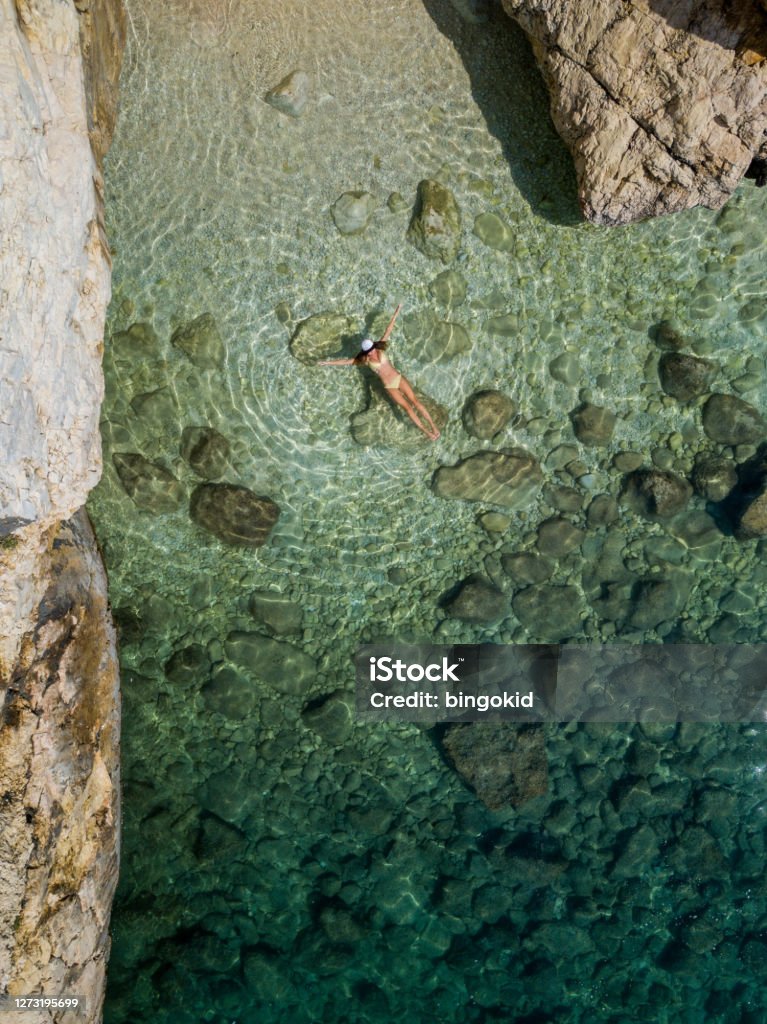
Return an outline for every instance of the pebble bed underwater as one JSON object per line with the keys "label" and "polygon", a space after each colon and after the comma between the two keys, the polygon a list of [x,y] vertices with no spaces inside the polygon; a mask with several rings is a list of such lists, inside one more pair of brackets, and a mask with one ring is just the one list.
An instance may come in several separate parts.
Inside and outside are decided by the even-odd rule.
{"label": "pebble bed underwater", "polygon": [[[105,351],[104,477],[88,503],[108,568],[123,669],[123,841],[105,1011],[106,1024],[452,1022],[750,1024],[767,1020],[766,740],[762,723],[544,724],[549,786],[517,806],[490,810],[446,761],[432,730],[403,722],[364,724],[355,717],[353,655],[363,641],[744,644],[767,641],[767,539],[738,540],[720,512],[721,490],[766,437],[766,190],[746,180],[721,212],[700,209],[624,228],[597,228],[580,218],[572,161],[550,122],[547,97],[525,36],[496,9],[473,21],[446,0],[262,0],[127,0],[129,31],[117,131],[106,169],[108,233],[115,252]],[[353,355],[365,333],[380,331],[402,302],[388,353],[445,424],[435,443],[416,430],[358,368],[316,367],[316,358]],[[481,451],[526,450],[516,501],[493,502],[468,471],[444,496],[434,474]],[[421,180],[456,200],[448,249],[426,255],[407,233]],[[255,502],[261,546],[227,544],[220,532]],[[652,470],[667,483],[668,514],[648,517],[640,484]],[[293,70],[293,99],[264,98]]]}

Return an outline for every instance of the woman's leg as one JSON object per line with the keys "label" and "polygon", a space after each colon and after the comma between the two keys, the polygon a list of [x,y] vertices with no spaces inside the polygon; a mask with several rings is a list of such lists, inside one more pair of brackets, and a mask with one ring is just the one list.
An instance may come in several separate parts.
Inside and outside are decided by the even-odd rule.
{"label": "woman's leg", "polygon": [[418,428],[432,440],[436,439],[435,432],[426,428],[420,421],[414,408],[402,392],[398,389],[387,389],[387,392],[394,402],[403,408],[408,415]]}
{"label": "woman's leg", "polygon": [[431,427],[435,437],[439,437],[439,432],[430,415],[427,408],[417,398],[412,387],[404,376],[400,379],[400,389],[406,398],[415,407],[425,420]]}

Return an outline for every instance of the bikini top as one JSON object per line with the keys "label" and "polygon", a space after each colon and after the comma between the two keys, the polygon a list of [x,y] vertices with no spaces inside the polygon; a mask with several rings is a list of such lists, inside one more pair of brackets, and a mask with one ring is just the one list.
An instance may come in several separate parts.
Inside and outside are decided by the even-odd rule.
{"label": "bikini top", "polygon": [[386,353],[382,350],[378,350],[380,362],[373,362],[369,359],[367,364],[375,373],[379,374],[382,366],[391,364]]}

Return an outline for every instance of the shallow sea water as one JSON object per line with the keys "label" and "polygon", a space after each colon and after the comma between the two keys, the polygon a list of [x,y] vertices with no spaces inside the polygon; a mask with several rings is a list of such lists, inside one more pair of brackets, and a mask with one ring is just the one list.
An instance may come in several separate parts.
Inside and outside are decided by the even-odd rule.
{"label": "shallow sea water", "polygon": [[[337,723],[318,731],[307,713],[330,694],[353,692],[352,656],[361,641],[393,639],[435,642],[752,642],[765,640],[765,542],[740,543],[722,531],[699,496],[668,524],[650,523],[621,504],[609,526],[590,525],[585,513],[594,496],[621,492],[615,454],[628,451],[685,475],[700,451],[745,458],[706,439],[699,402],[683,405],[660,391],[652,325],[675,317],[694,351],[719,364],[713,387],[765,409],[764,217],[767,193],[746,182],[722,213],[698,210],[642,225],[605,231],[580,221],[570,160],[548,119],[546,97],[524,37],[501,14],[471,26],[444,0],[236,4],[131,1],[120,119],[107,164],[107,219],[114,250],[114,286],[105,356],[104,477],[89,505],[106,558],[122,643],[124,826],[121,880],[115,907],[105,1022],[458,1021],[762,1021],[765,1013],[767,753],[763,726],[546,726],[550,791],[514,811],[488,812],[445,763],[431,734],[414,726]],[[361,371],[305,366],[287,348],[297,321],[333,310],[358,318],[359,331],[400,303],[405,307],[390,346],[395,364],[451,414],[440,439],[402,449],[356,444],[348,422],[369,400]],[[186,508],[159,515],[138,509],[118,481],[111,454],[134,451],[172,471],[189,494],[199,481],[178,451],[182,429],[193,424],[214,426],[232,445],[226,480],[270,496],[282,510],[268,544],[257,550],[227,547],[191,523]],[[444,598],[471,573],[487,575],[511,598],[526,586],[503,571],[502,555],[536,550],[539,525],[556,514],[585,531],[581,544],[554,560],[552,586],[573,585],[582,595],[580,630],[564,636],[556,619],[527,629],[512,612],[491,626],[450,617]],[[523,445],[542,462],[546,483],[537,502],[519,512],[436,497],[428,487],[434,470],[483,448]],[[454,268],[466,280],[467,299],[450,310],[433,298],[428,285],[443,270],[404,239],[418,182],[434,176],[452,190],[462,211],[464,233]],[[271,589],[300,607],[300,624],[283,638],[315,663],[311,671],[274,684],[231,664],[224,644],[233,630],[272,635],[249,611],[251,594]],[[637,628],[620,600],[594,605],[594,579],[609,579],[617,561],[630,579],[670,580],[687,598],[651,628]],[[517,415],[493,443],[475,440],[462,428],[461,409],[472,391],[495,386],[516,401]],[[223,369],[200,370],[169,341],[175,327],[208,312],[227,344]],[[575,439],[568,414],[585,399],[619,416],[609,445],[586,449]],[[339,235],[328,210],[342,191],[371,191],[377,207],[364,235]],[[425,355],[419,334],[430,317],[452,321],[469,331],[471,350],[440,361]],[[293,120],[262,101],[266,91],[297,66],[312,78],[308,109]],[[471,232],[476,215],[502,216],[514,233],[512,251],[493,251]],[[547,367],[562,352],[578,357],[572,384],[555,381]],[[152,325],[145,348],[109,340],[136,322]],[[478,521],[486,511],[503,511],[511,521],[502,533],[488,533]],[[492,334],[488,321],[513,316],[511,335]],[[392,191],[406,199],[398,213],[386,204]]]}

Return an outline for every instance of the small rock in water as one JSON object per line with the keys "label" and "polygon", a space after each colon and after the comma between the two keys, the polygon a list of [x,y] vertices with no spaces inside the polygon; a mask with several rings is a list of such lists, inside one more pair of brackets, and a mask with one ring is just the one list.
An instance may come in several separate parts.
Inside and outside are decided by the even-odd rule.
{"label": "small rock in water", "polygon": [[581,370],[580,364],[577,355],[573,352],[563,352],[552,360],[549,365],[549,371],[552,378],[560,382],[571,386],[577,383]]}
{"label": "small rock in water", "polygon": [[438,259],[445,263],[451,262],[457,254],[461,237],[461,218],[459,208],[451,191],[433,179],[424,179],[418,184],[416,203],[406,237],[429,259]]}
{"label": "small rock in water", "polygon": [[429,286],[430,292],[439,303],[448,306],[457,306],[464,302],[467,292],[467,283],[463,276],[456,271],[450,269],[442,272],[433,279]]}
{"label": "small rock in water", "polygon": [[159,337],[150,323],[139,322],[131,325],[124,331],[117,332],[111,336],[110,345],[123,356],[130,354],[133,358],[143,358],[156,354],[160,346]]}
{"label": "small rock in water", "polygon": [[556,642],[582,633],[581,618],[583,607],[583,600],[579,590],[573,586],[557,586],[546,584],[539,584],[528,587],[516,594],[512,601],[512,608],[520,623],[535,636],[539,637],[545,642]]}
{"label": "small rock in water", "polygon": [[308,74],[302,70],[296,69],[287,75],[272,89],[264,95],[265,101],[279,111],[297,119],[302,114],[308,102],[310,82]]}
{"label": "small rock in water", "polygon": [[693,490],[687,481],[671,472],[655,469],[641,469],[627,475],[621,495],[636,512],[650,519],[670,517],[685,508]]}
{"label": "small rock in water", "polygon": [[487,246],[498,251],[506,252],[513,251],[515,239],[511,229],[507,223],[497,215],[491,212],[478,215],[475,219],[473,233]]}
{"label": "small rock in water", "polygon": [[112,460],[123,487],[129,496],[139,508],[157,514],[174,511],[180,506],[184,498],[184,488],[171,472],[159,464],[151,462],[139,453],[113,453]]}
{"label": "small rock in water", "polygon": [[295,634],[301,631],[303,613],[301,605],[292,601],[282,594],[272,591],[259,590],[252,593],[249,602],[249,609],[252,616],[266,625],[275,633],[279,635]]}
{"label": "small rock in water", "polygon": [[509,528],[511,521],[509,517],[501,513],[493,512],[487,512],[480,517],[480,523],[484,530],[490,534],[503,533]]}
{"label": "small rock in water", "polygon": [[387,199],[387,206],[392,213],[399,213],[406,209],[408,204],[404,197],[400,193],[395,191],[390,194]]}
{"label": "small rock in water", "polygon": [[310,685],[316,673],[316,664],[312,658],[293,645],[256,633],[241,631],[232,631],[226,638],[224,648],[227,658],[235,664],[249,670],[260,679],[280,692],[295,695],[304,692]]}
{"label": "small rock in water", "polygon": [[677,351],[690,345],[690,342],[683,332],[682,325],[676,320],[668,319],[660,322],[653,328],[651,333],[658,347],[665,350]]}
{"label": "small rock in water", "polygon": [[213,428],[206,426],[189,426],[183,429],[181,444],[181,455],[197,475],[205,479],[214,480],[222,476],[227,471],[230,446],[226,438]]}
{"label": "small rock in water", "polygon": [[350,191],[342,194],[331,207],[331,215],[337,229],[342,235],[354,235],[363,233],[371,219],[376,207],[376,201],[371,193],[363,191]]}
{"label": "small rock in water", "polygon": [[242,546],[257,547],[265,544],[271,531],[279,517],[280,509],[271,499],[257,495],[245,487],[222,483],[204,483],[195,488],[190,501],[190,516],[197,525],[210,532],[227,544]]}
{"label": "small rock in water", "polygon": [[446,754],[458,773],[474,790],[481,801],[491,810],[520,806],[531,799],[546,793],[548,788],[547,760],[544,735],[540,725],[520,725],[510,722],[472,722],[448,727],[441,741]]}
{"label": "small rock in water", "polygon": [[711,440],[728,445],[737,445],[757,442],[767,437],[767,424],[758,410],[741,399],[731,395],[717,393],[712,395],[704,405],[702,417],[704,431]]}
{"label": "small rock in water", "polygon": [[233,721],[239,721],[253,713],[258,703],[258,689],[245,674],[229,665],[223,665],[215,671],[212,677],[201,690],[201,695],[206,708],[210,712],[216,712]]}
{"label": "small rock in water", "polygon": [[550,578],[554,570],[553,563],[537,554],[529,552],[516,552],[503,555],[502,560],[502,566],[505,573],[518,583],[529,584],[541,583]]}
{"label": "small rock in water", "polygon": [[515,403],[507,396],[498,390],[490,389],[484,389],[476,392],[469,397],[464,407],[462,415],[464,427],[469,434],[480,439],[490,439],[503,429],[508,423],[516,411]]}
{"label": "small rock in water", "polygon": [[608,444],[612,437],[617,418],[615,414],[609,410],[585,402],[583,405],[571,413],[571,419],[575,435],[582,444],[589,446],[604,446]]}
{"label": "small rock in water", "polygon": [[307,365],[314,365],[317,361],[336,354],[343,345],[357,338],[358,332],[357,322],[352,318],[345,315],[332,312],[324,312],[309,317],[299,322],[289,344],[291,355]]}
{"label": "small rock in water", "polygon": [[587,522],[590,527],[597,528],[610,525],[618,518],[618,505],[616,500],[610,495],[602,494],[596,496],[588,507],[587,514]]}
{"label": "small rock in water", "polygon": [[729,459],[713,456],[704,456],[696,460],[691,477],[694,489],[699,495],[712,502],[719,502],[724,500],[737,484],[737,475],[735,464]]}
{"label": "small rock in water", "polygon": [[301,718],[304,725],[316,733],[324,740],[332,745],[338,745],[344,742],[351,733],[353,724],[348,695],[339,691],[322,699],[320,703],[313,702],[301,712]]}
{"label": "small rock in water", "polygon": [[717,370],[717,365],[708,360],[681,353],[667,352],[660,357],[658,369],[661,386],[667,394],[681,401],[690,401],[708,392]]}
{"label": "small rock in water", "polygon": [[419,359],[425,362],[440,363],[471,349],[471,338],[466,330],[461,324],[437,319],[431,313],[422,311],[403,318],[403,327],[406,337],[413,343]]}
{"label": "small rock in water", "polygon": [[651,629],[665,621],[676,619],[683,609],[689,595],[690,586],[686,578],[679,574],[670,579],[654,579],[640,580],[634,587],[632,594],[632,608],[629,620],[631,626],[637,629]]}
{"label": "small rock in water", "polygon": [[731,500],[736,536],[739,540],[747,540],[767,536],[767,444],[761,446],[755,455],[739,467],[738,472],[739,482],[737,488],[732,492]]}
{"label": "small rock in water", "polygon": [[437,496],[489,503],[513,509],[524,508],[532,502],[539,491],[543,478],[539,463],[529,452],[521,448],[513,448],[496,452],[484,451],[468,457],[453,467],[443,466],[436,471],[432,480],[432,490]]}
{"label": "small rock in water", "polygon": [[541,523],[538,529],[537,547],[541,554],[557,559],[564,556],[581,545],[585,536],[584,532],[566,519],[559,517],[554,517]]}
{"label": "small rock in water", "polygon": [[507,597],[485,577],[473,576],[463,582],[458,593],[445,607],[449,616],[468,623],[479,624],[491,624],[497,622],[509,612]]}
{"label": "small rock in water", "polygon": [[217,368],[223,365],[225,357],[225,347],[214,318],[210,313],[205,313],[192,321],[177,328],[173,333],[171,339],[171,344],[183,351],[194,364],[202,369]]}
{"label": "small rock in water", "polygon": [[493,335],[499,335],[503,337],[513,337],[519,332],[519,320],[516,314],[509,313],[501,316],[490,318],[485,324],[485,328],[487,332]]}

